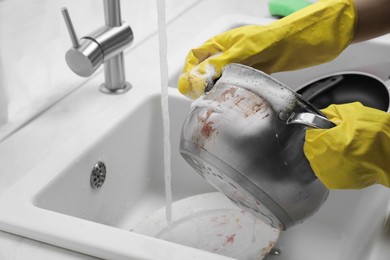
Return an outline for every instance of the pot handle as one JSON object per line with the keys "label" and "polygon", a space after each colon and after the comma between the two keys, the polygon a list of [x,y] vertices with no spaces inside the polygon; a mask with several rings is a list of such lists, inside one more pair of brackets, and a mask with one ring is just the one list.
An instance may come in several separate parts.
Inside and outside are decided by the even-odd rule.
{"label": "pot handle", "polygon": [[297,124],[302,125],[313,128],[326,129],[332,128],[332,127],[336,126],[334,123],[325,117],[312,113],[304,112],[302,113],[294,113],[287,119],[286,123],[289,124]]}

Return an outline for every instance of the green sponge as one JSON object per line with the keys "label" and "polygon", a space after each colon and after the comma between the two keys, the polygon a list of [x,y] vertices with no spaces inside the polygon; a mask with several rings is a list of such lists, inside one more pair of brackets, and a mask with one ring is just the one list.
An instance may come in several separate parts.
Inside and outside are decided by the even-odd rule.
{"label": "green sponge", "polygon": [[312,2],[304,0],[269,0],[268,3],[268,7],[269,11],[272,16],[280,17],[284,17],[301,9],[312,4]]}

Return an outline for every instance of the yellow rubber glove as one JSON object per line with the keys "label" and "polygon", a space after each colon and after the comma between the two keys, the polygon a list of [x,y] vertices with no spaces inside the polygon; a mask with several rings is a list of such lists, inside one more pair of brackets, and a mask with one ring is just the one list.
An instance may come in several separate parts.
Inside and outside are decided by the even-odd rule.
{"label": "yellow rubber glove", "polygon": [[304,147],[305,154],[312,168],[316,175],[328,189],[360,189],[377,183],[385,186],[390,187],[390,114],[379,110],[363,106],[362,104],[357,102],[341,105],[332,105],[321,111],[338,126],[326,130],[322,129],[308,129],[306,133],[306,139]]}
{"label": "yellow rubber glove", "polygon": [[250,25],[231,30],[211,38],[198,48],[191,50],[186,59],[184,67],[178,81],[179,92],[194,99],[203,94],[206,86],[212,86],[214,80],[220,77],[224,66],[230,63],[239,63],[253,67],[268,73],[292,70],[319,64],[332,60],[353,40],[356,20],[356,15],[352,0],[320,0],[320,1],[277,21],[265,26]]}

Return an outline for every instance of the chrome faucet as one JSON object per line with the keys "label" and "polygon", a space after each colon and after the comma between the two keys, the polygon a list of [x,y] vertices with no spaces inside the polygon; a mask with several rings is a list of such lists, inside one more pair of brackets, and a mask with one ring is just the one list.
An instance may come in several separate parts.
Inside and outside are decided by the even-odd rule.
{"label": "chrome faucet", "polygon": [[70,69],[78,75],[84,77],[90,77],[104,62],[105,82],[100,87],[101,91],[108,94],[118,94],[126,92],[131,88],[131,84],[127,82],[125,78],[124,57],[123,50],[132,43],[134,37],[130,26],[121,20],[120,5],[120,0],[103,0],[105,17],[105,25],[88,35],[83,37],[79,41],[76,34],[68,12],[65,7],[61,9],[63,15],[69,32],[73,47],[67,51],[65,58]]}

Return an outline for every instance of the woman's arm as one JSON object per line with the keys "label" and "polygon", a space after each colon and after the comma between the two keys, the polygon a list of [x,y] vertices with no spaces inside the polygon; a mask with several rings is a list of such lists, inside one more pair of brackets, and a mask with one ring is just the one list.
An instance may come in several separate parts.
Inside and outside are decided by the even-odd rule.
{"label": "woman's arm", "polygon": [[357,22],[354,40],[353,39],[353,43],[355,43],[363,41],[380,36],[385,34],[390,33],[390,0],[356,0],[354,1],[357,14]]}

